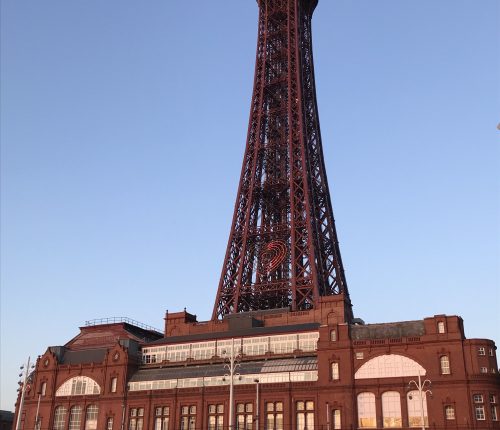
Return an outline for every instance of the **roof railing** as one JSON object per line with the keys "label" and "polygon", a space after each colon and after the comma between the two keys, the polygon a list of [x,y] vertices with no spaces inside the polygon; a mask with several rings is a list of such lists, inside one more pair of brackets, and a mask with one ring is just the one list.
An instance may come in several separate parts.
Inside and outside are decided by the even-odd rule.
{"label": "roof railing", "polygon": [[93,326],[109,324],[120,323],[126,323],[145,330],[152,331],[162,334],[163,331],[151,326],[147,325],[135,320],[131,319],[127,317],[110,317],[108,318],[102,318],[85,321],[85,326]]}

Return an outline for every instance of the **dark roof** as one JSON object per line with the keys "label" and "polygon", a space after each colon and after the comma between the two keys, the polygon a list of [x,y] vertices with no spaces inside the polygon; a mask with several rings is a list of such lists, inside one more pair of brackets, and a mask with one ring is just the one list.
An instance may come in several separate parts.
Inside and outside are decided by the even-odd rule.
{"label": "dark roof", "polygon": [[351,338],[354,340],[373,339],[396,338],[414,336],[420,336],[425,334],[424,322],[421,319],[416,321],[411,321],[391,323],[387,323],[363,325],[355,325],[351,326]]}
{"label": "dark roof", "polygon": [[[138,371],[131,377],[130,382],[177,379],[222,376],[227,373],[227,367],[222,363],[204,365],[171,367],[148,369],[142,369]],[[300,357],[298,358],[292,358],[246,362],[241,362],[238,372],[243,375],[248,374],[301,371],[317,370],[317,357]]]}
{"label": "dark roof", "polygon": [[0,421],[5,422],[13,422],[14,417],[14,413],[10,411],[2,410],[0,410]]}
{"label": "dark roof", "polygon": [[128,323],[124,323],[123,326],[128,332],[144,341],[150,341],[159,339],[163,338],[163,334],[155,330],[147,330]]}
{"label": "dark roof", "polygon": [[269,335],[276,334],[295,332],[313,330],[317,330],[321,324],[317,323],[304,323],[284,326],[266,327],[254,327],[237,330],[230,330],[222,332],[194,334],[190,335],[166,337],[152,342],[147,343],[147,345],[155,345],[201,341],[240,337],[251,336]]}
{"label": "dark roof", "polygon": [[86,350],[72,351],[66,350],[63,355],[61,361],[60,359],[60,364],[72,364],[95,363],[103,363],[107,349],[92,349],[90,350]]}

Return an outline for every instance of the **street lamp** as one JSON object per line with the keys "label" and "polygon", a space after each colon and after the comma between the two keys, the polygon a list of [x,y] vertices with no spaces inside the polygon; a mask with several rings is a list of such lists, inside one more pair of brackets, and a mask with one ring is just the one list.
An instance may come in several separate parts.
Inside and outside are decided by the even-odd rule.
{"label": "street lamp", "polygon": [[17,418],[16,423],[16,430],[21,430],[21,419],[24,406],[24,400],[26,391],[28,387],[29,379],[31,371],[34,369],[35,365],[30,363],[30,357],[28,357],[27,363],[20,367],[21,372],[19,375],[20,379],[18,383],[19,385],[18,391],[20,392],[20,401],[19,405]]}
{"label": "street lamp", "polygon": [[230,393],[229,400],[229,430],[233,430],[234,416],[234,399],[233,401],[234,393],[234,377],[237,376],[241,379],[240,375],[235,372],[240,365],[237,361],[240,357],[240,353],[235,353],[234,346],[234,337],[231,341],[231,347],[229,355],[226,350],[222,351],[223,356],[227,361],[224,365],[225,368],[228,369],[229,375],[227,375],[229,378]]}
{"label": "street lamp", "polygon": [[411,380],[408,384],[408,389],[411,389],[413,385],[417,390],[419,394],[420,399],[420,403],[421,421],[422,425],[421,430],[425,430],[424,402],[427,392],[432,396],[432,392],[430,389],[432,384],[430,380],[426,378],[423,382],[421,381],[420,370],[418,373],[418,384],[415,380]]}
{"label": "street lamp", "polygon": [[40,403],[42,392],[40,391],[36,394],[38,394],[38,399],[36,413],[35,419],[34,430],[39,430],[39,422],[40,418],[39,415]]}
{"label": "street lamp", "polygon": [[259,379],[254,379],[254,381],[256,384],[256,406],[255,410],[256,414],[255,425],[255,430],[259,430],[259,381],[260,383]]}

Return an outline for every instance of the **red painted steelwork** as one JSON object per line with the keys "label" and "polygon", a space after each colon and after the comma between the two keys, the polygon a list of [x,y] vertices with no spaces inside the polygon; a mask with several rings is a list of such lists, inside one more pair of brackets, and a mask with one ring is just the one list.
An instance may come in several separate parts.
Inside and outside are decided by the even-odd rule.
{"label": "red painted steelwork", "polygon": [[259,18],[256,68],[247,141],[231,231],[213,313],[214,321],[228,314],[258,310],[289,307],[293,310],[317,309],[319,297],[335,295],[342,297],[344,302],[344,319],[349,323],[352,319],[352,311],[335,228],[323,157],[315,89],[311,33],[311,17],[318,0],[259,0]]}

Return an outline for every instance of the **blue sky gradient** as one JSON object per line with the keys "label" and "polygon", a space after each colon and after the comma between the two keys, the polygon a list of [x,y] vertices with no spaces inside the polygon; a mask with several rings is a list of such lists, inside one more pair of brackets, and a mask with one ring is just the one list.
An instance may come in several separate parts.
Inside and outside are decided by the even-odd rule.
{"label": "blue sky gradient", "polygon": [[[254,0],[198,0],[137,2],[129,0],[3,0],[1,6],[1,388],[0,409],[14,410],[19,364],[44,352],[49,345],[62,345],[74,337],[87,319],[124,315],[162,329],[164,312],[187,308],[202,320],[210,319],[228,236],[245,143],[254,68],[258,9]],[[500,340],[500,155],[499,151],[500,91],[500,3],[496,0],[320,0],[312,25],[318,98],[325,157],[339,238],[355,315],[369,323],[419,319],[437,314],[462,315],[467,336]]]}

